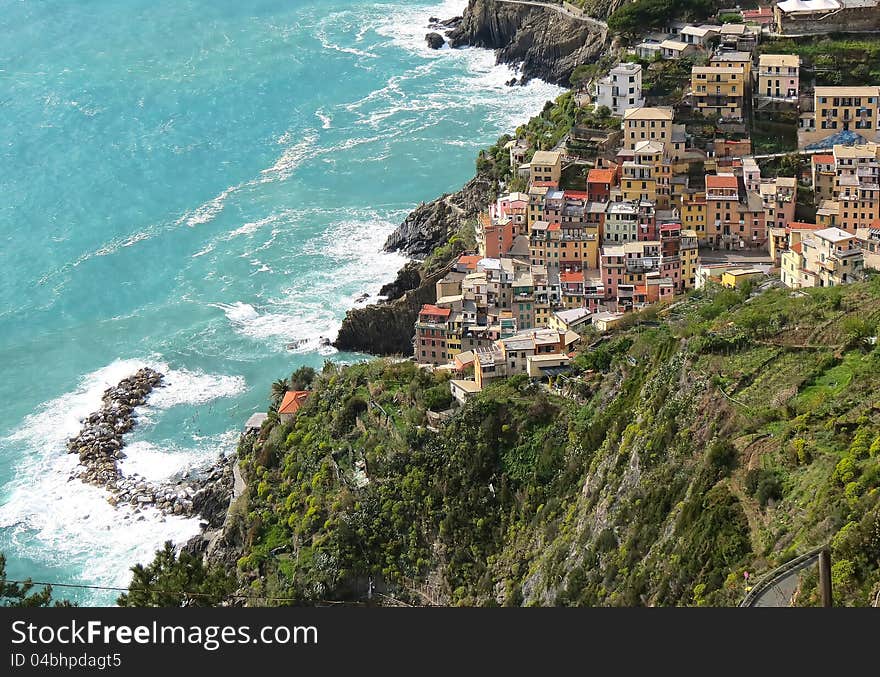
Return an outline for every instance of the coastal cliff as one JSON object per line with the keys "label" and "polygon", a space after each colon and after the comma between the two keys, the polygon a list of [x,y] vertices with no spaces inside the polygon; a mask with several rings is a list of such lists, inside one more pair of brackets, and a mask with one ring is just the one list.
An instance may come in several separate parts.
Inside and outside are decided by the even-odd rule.
{"label": "coastal cliff", "polygon": [[[600,22],[592,22],[576,18],[572,15],[546,7],[505,3],[497,0],[470,0],[459,25],[449,33],[449,42],[454,47],[480,47],[494,50],[499,63],[521,66],[524,80],[537,78],[568,87],[573,72],[579,66],[595,62],[605,49],[607,33]],[[599,3],[599,14],[603,14],[615,6],[613,1]]]}
{"label": "coastal cliff", "polygon": [[480,211],[486,208],[495,195],[497,184],[490,175],[481,171],[457,193],[446,195],[416,208],[388,238],[385,244],[386,251],[398,251],[410,257],[425,260],[421,263],[412,261],[399,271],[396,279],[382,288],[379,293],[386,300],[360,308],[348,310],[333,346],[341,350],[365,352],[377,355],[398,355],[409,356],[413,354],[413,328],[421,305],[436,302],[436,282],[443,277],[452,258],[460,252],[460,246],[444,247],[450,240],[468,221],[476,218]]}

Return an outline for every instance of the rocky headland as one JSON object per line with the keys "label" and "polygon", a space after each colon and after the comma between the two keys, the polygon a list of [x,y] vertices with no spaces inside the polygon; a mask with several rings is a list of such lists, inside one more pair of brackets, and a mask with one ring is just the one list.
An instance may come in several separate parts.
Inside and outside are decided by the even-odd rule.
{"label": "rocky headland", "polygon": [[341,350],[362,352],[378,355],[398,355],[409,356],[413,354],[412,340],[416,318],[422,305],[436,302],[435,283],[445,275],[446,269],[441,261],[439,267],[428,267],[421,262],[439,247],[447,243],[449,239],[468,219],[475,219],[494,197],[496,187],[492,177],[479,173],[457,193],[445,195],[417,207],[388,238],[384,247],[386,251],[398,251],[414,259],[399,271],[395,280],[380,289],[381,302],[349,310],[343,321],[334,345]]}
{"label": "rocky headland", "polygon": [[[595,62],[606,49],[607,31],[601,21],[582,20],[571,14],[548,7],[500,2],[496,0],[470,0],[461,20],[448,34],[448,40],[452,47],[479,47],[495,50],[497,62],[521,67],[523,81],[535,78],[569,87],[571,75],[578,66]],[[598,3],[602,12],[607,12],[619,3],[613,0]]]}

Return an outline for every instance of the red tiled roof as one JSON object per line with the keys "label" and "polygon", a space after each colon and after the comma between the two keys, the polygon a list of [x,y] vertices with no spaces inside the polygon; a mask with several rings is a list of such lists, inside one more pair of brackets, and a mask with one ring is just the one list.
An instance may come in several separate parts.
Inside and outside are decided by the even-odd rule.
{"label": "red tiled roof", "polygon": [[420,314],[433,315],[441,316],[446,317],[451,313],[451,309],[447,308],[441,308],[435,305],[427,304],[424,304],[421,309]]}
{"label": "red tiled roof", "polygon": [[731,188],[735,189],[739,187],[736,176],[706,175],[706,188]]}
{"label": "red tiled roof", "polygon": [[587,183],[612,183],[614,178],[614,172],[609,169],[591,169],[588,174],[587,179]]}
{"label": "red tiled roof", "polygon": [[796,253],[801,254],[802,252],[802,243],[799,242],[793,245],[792,244],[791,250],[795,252]]}
{"label": "red tiled roof", "polygon": [[583,271],[579,271],[571,272],[566,271],[560,273],[560,281],[564,283],[569,283],[584,282],[584,275]]}
{"label": "red tiled roof", "polygon": [[469,269],[476,269],[477,263],[484,257],[477,255],[461,255],[458,260],[458,263],[465,266]]}
{"label": "red tiled roof", "polygon": [[569,199],[586,200],[588,196],[588,193],[583,191],[578,191],[566,190],[564,192],[564,196]]}
{"label": "red tiled roof", "polygon": [[549,225],[547,230],[550,231],[559,231],[561,227],[559,223],[558,222],[554,222]]}
{"label": "red tiled roof", "polygon": [[813,164],[823,163],[824,164],[834,164],[835,160],[833,155],[827,154],[817,154],[812,156],[812,160]]}
{"label": "red tiled roof", "polygon": [[793,229],[798,230],[816,230],[826,228],[822,225],[803,222],[791,221],[786,229],[789,231]]}
{"label": "red tiled roof", "polygon": [[534,187],[558,188],[558,182],[546,181],[535,181],[530,184]]}
{"label": "red tiled roof", "polygon": [[291,414],[296,413],[309,395],[309,391],[287,391],[284,396],[278,410],[278,414]]}

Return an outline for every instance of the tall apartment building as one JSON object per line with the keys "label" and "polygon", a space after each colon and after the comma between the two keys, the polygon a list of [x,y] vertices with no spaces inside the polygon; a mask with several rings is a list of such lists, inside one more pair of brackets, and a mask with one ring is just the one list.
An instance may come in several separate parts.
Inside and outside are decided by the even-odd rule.
{"label": "tall apartment building", "polygon": [[440,308],[435,305],[424,305],[420,311],[416,325],[415,355],[421,364],[441,365],[447,363],[448,359],[447,352],[447,321],[452,311],[448,308]]}
{"label": "tall apartment building", "polygon": [[693,66],[692,71],[691,91],[694,109],[710,118],[742,119],[743,115],[746,90],[746,74],[743,68],[739,67],[717,66]]}
{"label": "tall apartment building", "polygon": [[775,177],[777,178],[762,181],[758,187],[758,192],[761,198],[764,210],[764,221],[767,228],[785,228],[794,220],[797,197],[797,180],[793,177]]}
{"label": "tall apartment building", "polygon": [[721,245],[725,238],[729,238],[738,227],[739,221],[738,209],[740,196],[737,177],[732,174],[719,174],[715,175],[706,175],[706,239],[710,244]]}
{"label": "tall apartment building", "polygon": [[707,243],[706,206],[706,194],[705,190],[688,190],[683,193],[681,197],[681,218],[682,224],[685,229],[694,231],[700,243]]}
{"label": "tall apartment building", "polygon": [[696,231],[692,229],[683,229],[681,232],[680,255],[681,259],[681,271],[682,283],[685,290],[695,288],[696,278],[696,270],[699,264],[698,239],[698,235]]}
{"label": "tall apartment building", "polygon": [[633,150],[623,150],[617,157],[623,160],[620,167],[622,172],[620,186],[622,199],[632,201],[653,201],[659,209],[668,209],[670,204],[672,168],[665,152],[663,144],[657,141],[643,141],[637,143]]}
{"label": "tall apartment building", "polygon": [[641,107],[628,110],[624,113],[624,119],[622,125],[624,136],[623,140],[624,148],[634,150],[637,144],[644,141],[657,141],[663,144],[665,149],[672,139],[673,111],[672,107]]}
{"label": "tall apartment building", "polygon": [[611,69],[607,75],[599,80],[596,86],[595,106],[607,106],[611,111],[613,115],[622,117],[627,110],[644,106],[644,99],[642,95],[642,69],[641,64],[626,62]]}
{"label": "tall apartment building", "polygon": [[832,150],[835,161],[835,179],[834,200],[838,203],[839,227],[854,234],[857,228],[868,228],[880,217],[880,145],[873,143],[863,145],[849,146],[836,145]]}
{"label": "tall apartment building", "polygon": [[833,199],[835,194],[835,181],[836,177],[835,160],[833,154],[815,154],[811,156],[811,170],[812,184],[816,203],[822,202],[820,201]]}
{"label": "tall apartment building", "polygon": [[797,103],[799,92],[799,79],[800,59],[799,55],[779,54],[762,54],[759,58],[755,96],[759,99],[764,98],[786,103]]}

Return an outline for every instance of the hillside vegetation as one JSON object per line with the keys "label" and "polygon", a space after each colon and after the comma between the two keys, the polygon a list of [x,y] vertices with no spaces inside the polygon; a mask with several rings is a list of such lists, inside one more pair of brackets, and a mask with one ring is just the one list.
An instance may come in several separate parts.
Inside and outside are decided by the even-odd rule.
{"label": "hillside vegetation", "polygon": [[[447,379],[406,362],[379,360],[343,367],[328,363],[313,385],[315,390],[292,424],[268,422],[259,436],[245,438],[239,450],[250,490],[238,507],[250,528],[238,567],[239,584],[247,594],[288,598],[307,603],[363,597],[368,577],[388,597],[416,604],[513,605],[732,605],[745,595],[746,573],[757,575],[816,545],[831,543],[836,603],[868,606],[880,592],[880,352],[870,341],[880,320],[880,278],[851,287],[797,291],[776,288],[757,295],[726,290],[696,292],[658,317],[656,310],[631,319],[631,325],[587,348],[576,358],[577,372],[551,392],[521,376],[494,384],[432,431],[425,413],[450,407]],[[815,580],[808,578],[797,603],[818,604]]]}

